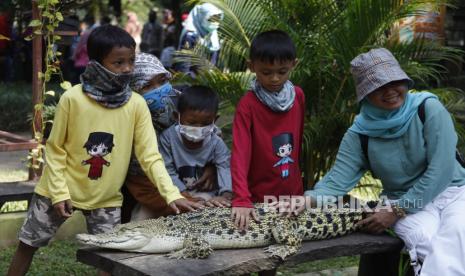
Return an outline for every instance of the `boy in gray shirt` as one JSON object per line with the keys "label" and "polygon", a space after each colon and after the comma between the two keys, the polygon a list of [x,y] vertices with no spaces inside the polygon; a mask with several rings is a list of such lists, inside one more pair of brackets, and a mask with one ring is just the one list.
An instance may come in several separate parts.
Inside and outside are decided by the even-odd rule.
{"label": "boy in gray shirt", "polygon": [[[224,142],[216,133],[216,128],[215,124],[219,103],[218,95],[208,87],[202,86],[193,86],[185,89],[178,99],[177,107],[178,113],[178,123],[170,127],[161,134],[159,143],[160,151],[164,159],[166,168],[174,183],[181,192],[188,192],[191,196],[203,198],[209,206],[229,207],[232,194],[230,167],[230,152]],[[198,181],[203,172],[205,166],[210,164],[216,167],[217,175],[217,183],[202,183]]]}

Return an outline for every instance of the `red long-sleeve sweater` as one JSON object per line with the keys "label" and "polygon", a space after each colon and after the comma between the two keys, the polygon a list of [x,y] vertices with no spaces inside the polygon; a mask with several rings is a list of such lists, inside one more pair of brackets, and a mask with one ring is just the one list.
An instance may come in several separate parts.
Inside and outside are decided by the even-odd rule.
{"label": "red long-sleeve sweater", "polygon": [[[305,100],[302,88],[295,86],[296,95],[294,105],[289,111],[281,113],[275,112],[261,102],[252,91],[248,91],[242,98],[237,106],[233,124],[233,143],[231,159],[231,169],[234,197],[232,203],[232,207],[253,207],[252,202],[264,202],[264,196],[269,195],[277,197],[291,195],[303,195],[303,188],[299,161],[301,150],[304,120]],[[293,146],[289,153],[289,144]]]}

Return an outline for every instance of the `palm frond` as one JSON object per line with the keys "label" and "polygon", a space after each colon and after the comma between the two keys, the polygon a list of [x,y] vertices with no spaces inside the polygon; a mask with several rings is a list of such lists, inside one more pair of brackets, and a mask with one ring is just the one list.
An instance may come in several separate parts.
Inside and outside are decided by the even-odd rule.
{"label": "palm frond", "polygon": [[390,42],[386,45],[396,57],[404,70],[412,79],[416,81],[418,85],[426,86],[430,85],[431,81],[439,82],[439,80],[444,78],[447,72],[447,68],[443,65],[447,62],[452,63],[460,62],[463,51],[455,48],[443,46],[437,43],[424,39],[420,38],[414,40],[410,43]]}

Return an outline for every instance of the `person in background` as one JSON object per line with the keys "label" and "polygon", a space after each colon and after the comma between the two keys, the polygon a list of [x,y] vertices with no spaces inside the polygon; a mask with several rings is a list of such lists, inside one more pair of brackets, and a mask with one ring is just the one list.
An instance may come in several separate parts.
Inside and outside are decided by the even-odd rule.
{"label": "person in background", "polygon": [[80,25],[80,36],[78,39],[77,43],[74,47],[73,55],[72,57],[74,61],[74,70],[73,79],[70,80],[72,84],[76,84],[80,82],[80,75],[85,72],[86,67],[89,62],[87,47],[87,41],[90,34],[98,25],[95,21],[93,16],[88,15]]}
{"label": "person in background", "polygon": [[13,50],[11,49],[12,45],[12,31],[10,21],[10,15],[5,12],[0,12],[0,68],[2,72],[0,77],[0,81],[9,81],[13,80],[13,75],[14,69],[13,71],[12,65],[14,61],[12,55]]}
{"label": "person in background", "polygon": [[139,21],[136,13],[131,11],[127,13],[127,21],[125,26],[124,29],[132,36],[136,43],[136,53],[140,51],[141,35],[142,29],[142,25]]}
{"label": "person in background", "polygon": [[185,12],[181,14],[181,21],[183,28],[185,25],[186,19],[187,19],[189,15],[190,14]]}
{"label": "person in background", "polygon": [[176,46],[177,44],[176,29],[176,23],[171,10],[169,9],[164,9],[163,12],[163,28],[165,40],[164,41],[164,47]]}
{"label": "person in background", "polygon": [[167,9],[164,9],[163,14],[163,30],[164,42],[163,49],[161,54],[160,59],[165,68],[172,68],[172,61],[173,55],[176,49],[177,42],[176,31],[176,24],[171,10]]}
{"label": "person in background", "polygon": [[8,13],[4,12],[0,12],[0,55],[2,55],[6,50],[9,45],[9,41],[11,38],[10,16]]}
{"label": "person in background", "polygon": [[[190,12],[180,36],[180,41],[177,49],[193,49],[198,44],[199,44],[208,49],[211,63],[216,65],[218,61],[219,53],[221,46],[217,30],[218,30],[220,23],[223,19],[224,15],[223,11],[212,4],[208,3],[203,3],[194,7]],[[188,74],[194,77],[197,69],[188,62],[183,62],[175,64],[175,69]]]}
{"label": "person in background", "polygon": [[154,10],[150,10],[148,17],[149,21],[143,25],[142,35],[140,47],[140,51],[142,52],[151,54],[159,58],[163,47],[164,40],[163,33],[163,28],[161,24],[157,22],[157,12]]}

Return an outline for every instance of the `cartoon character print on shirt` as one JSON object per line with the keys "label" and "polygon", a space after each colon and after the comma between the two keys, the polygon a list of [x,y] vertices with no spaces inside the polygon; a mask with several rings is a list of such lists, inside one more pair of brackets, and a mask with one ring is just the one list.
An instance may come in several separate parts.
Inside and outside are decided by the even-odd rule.
{"label": "cartoon character print on shirt", "polygon": [[84,166],[88,164],[90,165],[88,176],[91,180],[96,180],[102,176],[103,169],[103,165],[110,166],[110,162],[106,161],[103,157],[110,153],[111,153],[113,146],[114,148],[113,139],[113,135],[109,133],[101,132],[94,132],[89,134],[88,140],[86,142],[83,146],[91,157],[92,158],[82,161],[82,165]]}
{"label": "cartoon character print on shirt", "polygon": [[194,185],[201,175],[201,169],[200,167],[188,166],[183,166],[178,169],[179,178],[185,185],[187,190],[191,190],[195,189],[195,185]]}
{"label": "cartoon character print on shirt", "polygon": [[274,165],[273,167],[279,167],[281,171],[281,177],[284,179],[289,177],[289,171],[290,163],[294,163],[294,160],[290,157],[292,153],[293,147],[293,133],[282,133],[272,138],[273,150],[277,157],[280,158]]}

